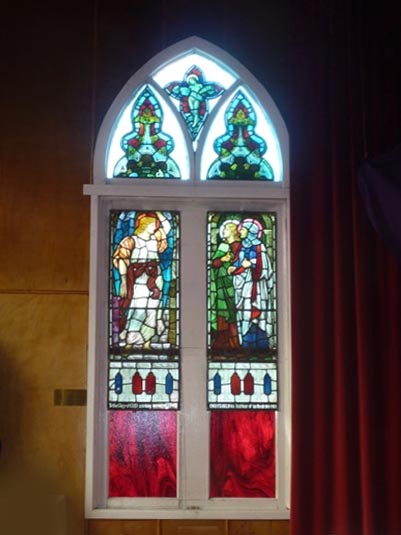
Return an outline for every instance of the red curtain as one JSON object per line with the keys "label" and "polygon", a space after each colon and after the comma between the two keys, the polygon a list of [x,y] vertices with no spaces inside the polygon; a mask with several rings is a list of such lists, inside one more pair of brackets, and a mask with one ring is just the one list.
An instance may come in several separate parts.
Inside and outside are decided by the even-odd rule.
{"label": "red curtain", "polygon": [[365,158],[373,157],[401,142],[401,54],[398,7],[394,1],[370,7],[368,2],[302,1],[291,16],[292,24],[290,51],[291,78],[289,124],[291,144],[292,248],[293,412],[291,531],[293,535],[397,535],[401,532],[401,266],[371,225],[357,186],[358,169]]}

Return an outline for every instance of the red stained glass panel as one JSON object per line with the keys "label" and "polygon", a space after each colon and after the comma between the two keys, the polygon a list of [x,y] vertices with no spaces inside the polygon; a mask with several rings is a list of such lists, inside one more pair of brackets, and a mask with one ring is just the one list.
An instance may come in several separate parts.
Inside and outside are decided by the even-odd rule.
{"label": "red stained glass panel", "polygon": [[245,377],[244,382],[244,393],[247,395],[253,395],[254,393],[254,381],[252,376],[249,372]]}
{"label": "red stained glass panel", "polygon": [[241,392],[241,386],[240,379],[237,373],[234,373],[231,378],[231,393],[234,395],[239,395]]}
{"label": "red stained glass panel", "polygon": [[177,413],[173,411],[111,411],[109,415],[109,497],[176,497],[177,423]]}
{"label": "red stained glass panel", "polygon": [[143,390],[142,385],[142,378],[141,376],[137,371],[134,375],[132,382],[132,392],[135,394],[139,395],[141,394]]}
{"label": "red stained glass panel", "polygon": [[275,413],[271,411],[248,411],[223,410],[211,412],[210,450],[211,454],[210,487],[210,497],[254,498],[275,498]]}
{"label": "red stained glass panel", "polygon": [[146,393],[150,395],[153,395],[156,391],[156,380],[155,375],[151,372],[147,375],[146,380]]}

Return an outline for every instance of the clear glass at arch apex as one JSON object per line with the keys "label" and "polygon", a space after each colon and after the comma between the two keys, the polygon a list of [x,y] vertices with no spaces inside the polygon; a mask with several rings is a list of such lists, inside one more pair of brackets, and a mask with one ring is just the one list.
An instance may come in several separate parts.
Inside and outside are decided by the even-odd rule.
{"label": "clear glass at arch apex", "polygon": [[282,158],[279,141],[272,123],[261,107],[242,85],[219,110],[208,131],[202,153],[201,170],[201,180],[221,179],[230,180],[262,180],[278,182],[283,181],[283,169]]}
{"label": "clear glass at arch apex", "polygon": [[174,114],[154,87],[147,85],[138,90],[122,111],[115,125],[108,148],[106,164],[106,178],[122,178],[126,179],[147,178],[189,179],[189,155],[182,130]]}

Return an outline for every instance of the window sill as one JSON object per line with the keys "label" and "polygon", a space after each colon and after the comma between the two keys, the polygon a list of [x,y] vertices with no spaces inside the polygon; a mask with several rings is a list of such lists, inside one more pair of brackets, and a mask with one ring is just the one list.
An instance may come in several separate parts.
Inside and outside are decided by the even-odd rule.
{"label": "window sill", "polygon": [[210,507],[202,509],[195,506],[189,506],[186,508],[167,508],[163,509],[159,507],[155,508],[115,508],[93,509],[86,512],[86,519],[216,519],[239,520],[249,519],[256,520],[290,520],[290,512],[289,508],[271,508],[267,505],[263,507],[253,507],[249,505],[237,506],[240,505],[234,503],[229,506],[220,503],[218,507]]}

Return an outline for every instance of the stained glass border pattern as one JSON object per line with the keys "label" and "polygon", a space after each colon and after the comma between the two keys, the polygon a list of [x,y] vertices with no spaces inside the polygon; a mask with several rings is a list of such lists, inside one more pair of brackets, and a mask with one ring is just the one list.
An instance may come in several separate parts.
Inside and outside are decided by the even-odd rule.
{"label": "stained glass border pattern", "polygon": [[276,363],[230,363],[208,362],[208,409],[229,409],[233,410],[244,409],[261,409],[278,410],[278,369]]}
{"label": "stained glass border pattern", "polygon": [[108,409],[131,410],[137,409],[156,410],[179,410],[179,390],[180,370],[179,363],[173,362],[109,362],[109,400]]}

